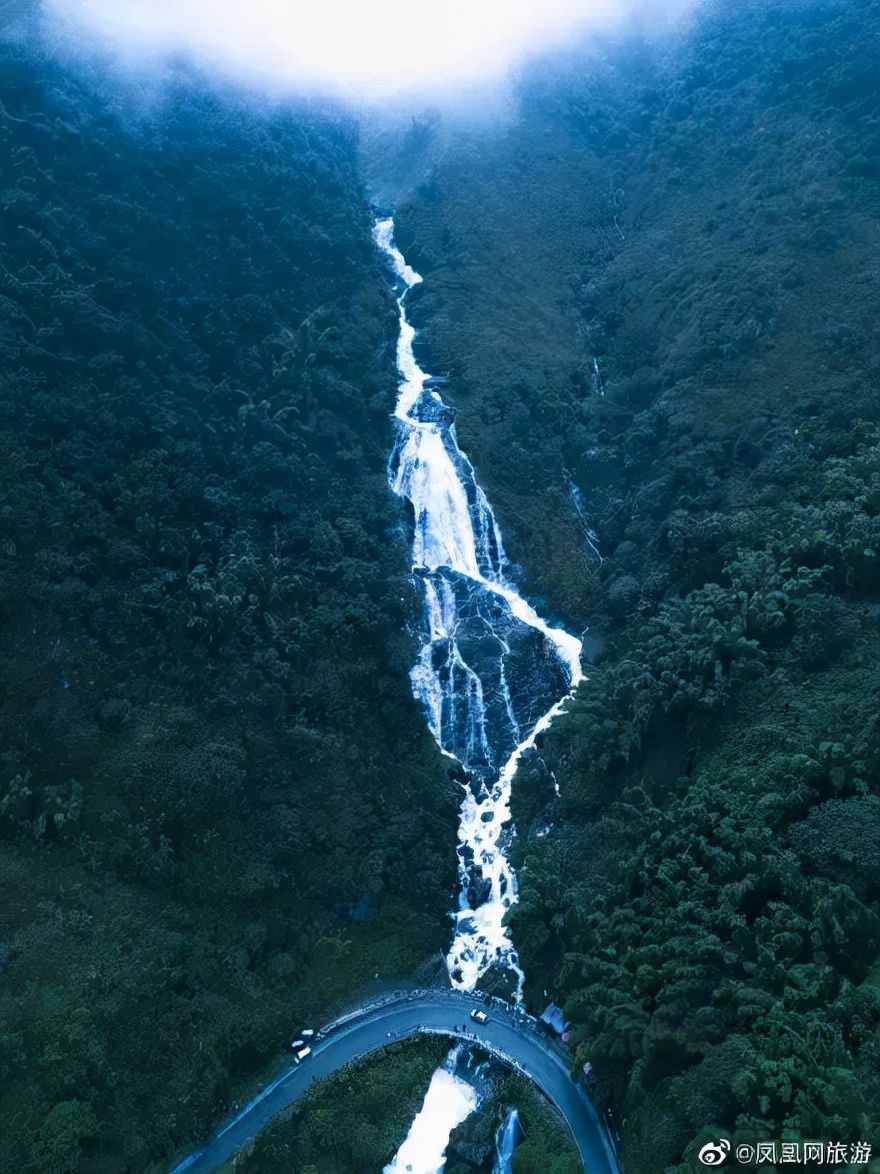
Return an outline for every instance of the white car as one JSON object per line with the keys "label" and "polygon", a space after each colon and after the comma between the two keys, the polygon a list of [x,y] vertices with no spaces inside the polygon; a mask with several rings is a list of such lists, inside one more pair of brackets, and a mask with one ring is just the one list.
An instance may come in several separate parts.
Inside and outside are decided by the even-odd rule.
{"label": "white car", "polygon": [[479,1024],[482,1025],[488,1022],[488,1016],[486,1012],[478,1008],[475,1008],[470,1011],[470,1017]]}
{"label": "white car", "polygon": [[311,1053],[311,1047],[306,1046],[297,1051],[294,1057],[295,1063],[299,1064],[306,1060]]}

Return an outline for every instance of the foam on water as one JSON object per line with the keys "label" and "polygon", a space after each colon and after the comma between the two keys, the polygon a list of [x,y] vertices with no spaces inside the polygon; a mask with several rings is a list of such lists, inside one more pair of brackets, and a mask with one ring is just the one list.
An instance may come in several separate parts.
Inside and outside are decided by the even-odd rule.
{"label": "foam on water", "polygon": [[414,1119],[407,1136],[391,1163],[384,1167],[383,1174],[440,1174],[445,1164],[445,1153],[452,1130],[469,1116],[477,1107],[480,1099],[475,1089],[454,1073],[459,1049],[454,1049],[441,1067],[434,1072],[421,1108]]}
{"label": "foam on water", "polygon": [[514,1152],[523,1134],[518,1111],[515,1107],[507,1111],[503,1121],[496,1131],[496,1160],[491,1174],[512,1174]]}
{"label": "foam on water", "polygon": [[405,294],[422,280],[393,242],[393,218],[377,221],[373,236],[399,282],[397,363],[401,377],[396,408],[397,438],[388,470],[392,491],[410,502],[413,514],[413,571],[423,587],[425,623],[423,644],[411,677],[414,693],[424,706],[431,731],[444,753],[460,761],[467,775],[458,836],[460,891],[453,941],[447,960],[453,986],[471,990],[491,966],[513,972],[518,996],[524,979],[503,918],[517,897],[516,878],[504,852],[510,837],[510,786],[521,757],[560,712],[582,678],[580,639],[542,619],[508,578],[501,535],[490,504],[456,438],[453,412],[444,402],[432,377],[418,366],[413,349],[415,332],[406,316]]}

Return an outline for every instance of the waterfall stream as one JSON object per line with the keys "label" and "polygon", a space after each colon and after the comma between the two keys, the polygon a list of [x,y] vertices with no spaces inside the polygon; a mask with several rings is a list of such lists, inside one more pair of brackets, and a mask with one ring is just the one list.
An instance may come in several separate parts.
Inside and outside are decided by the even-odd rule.
{"label": "waterfall stream", "polygon": [[383,1174],[437,1174],[444,1169],[446,1149],[453,1129],[468,1117],[479,1105],[480,1097],[475,1088],[456,1073],[460,1057],[460,1047],[451,1051],[442,1065],[435,1070],[421,1108],[414,1119],[407,1136],[391,1163],[384,1168]]}
{"label": "waterfall stream", "polygon": [[[421,651],[411,673],[413,692],[423,705],[430,728],[443,753],[459,762],[466,780],[458,828],[459,895],[447,965],[453,986],[470,991],[491,968],[510,973],[512,995],[520,1000],[524,977],[504,918],[517,897],[516,878],[508,860],[511,784],[521,756],[560,712],[582,678],[580,639],[546,623],[518,592],[509,576],[499,527],[471,463],[457,444],[453,410],[444,402],[439,389],[445,381],[421,370],[412,351],[416,332],[406,317],[406,293],[423,280],[394,244],[392,217],[375,223],[373,239],[390,264],[398,286],[399,331],[396,356],[401,381],[395,410],[396,436],[388,471],[392,490],[411,504],[413,522],[412,569],[423,590],[424,616]],[[436,1174],[445,1167],[445,1150],[451,1130],[471,1113],[478,1102],[467,1083],[448,1065],[436,1071],[422,1108],[388,1172]],[[504,1137],[512,1152],[516,1130]]]}
{"label": "waterfall stream", "polygon": [[520,1122],[519,1113],[516,1108],[509,1108],[506,1113],[503,1121],[496,1131],[495,1143],[496,1147],[496,1159],[492,1174],[512,1174],[514,1151],[522,1137],[522,1127]]}
{"label": "waterfall stream", "polygon": [[423,704],[432,733],[444,753],[460,762],[467,777],[460,813],[458,857],[460,886],[453,939],[447,960],[452,985],[470,991],[491,967],[511,971],[520,998],[523,976],[504,918],[517,896],[516,879],[505,853],[510,836],[510,790],[520,757],[560,711],[582,678],[580,640],[562,629],[549,626],[523,598],[509,579],[501,535],[490,505],[469,460],[457,445],[453,412],[440,396],[441,381],[420,369],[413,351],[415,331],[407,319],[405,301],[408,291],[422,281],[394,244],[392,218],[377,221],[373,238],[391,266],[398,284],[399,337],[396,353],[401,382],[395,411],[397,434],[388,472],[393,491],[410,502],[413,514],[412,564],[423,593],[425,622],[422,647],[411,676],[414,693]]}

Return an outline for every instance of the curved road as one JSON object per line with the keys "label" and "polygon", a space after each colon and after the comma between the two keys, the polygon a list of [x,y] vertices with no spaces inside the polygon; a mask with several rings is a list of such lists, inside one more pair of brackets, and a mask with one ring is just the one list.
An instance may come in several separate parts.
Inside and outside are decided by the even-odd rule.
{"label": "curved road", "polygon": [[[568,1124],[587,1174],[617,1174],[618,1168],[608,1135],[586,1095],[571,1079],[565,1058],[535,1026],[535,1021],[509,1005],[494,1001],[489,1008],[480,1000],[456,991],[439,989],[409,993],[363,1009],[323,1029],[311,1055],[302,1065],[288,1068],[245,1107],[219,1127],[202,1148],[175,1166],[170,1174],[209,1174],[227,1162],[280,1111],[304,1094],[315,1081],[389,1044],[424,1032],[441,1034],[475,1043],[528,1076],[556,1106]],[[490,1017],[485,1025],[476,1024],[468,1017],[471,1007],[482,1006]]]}

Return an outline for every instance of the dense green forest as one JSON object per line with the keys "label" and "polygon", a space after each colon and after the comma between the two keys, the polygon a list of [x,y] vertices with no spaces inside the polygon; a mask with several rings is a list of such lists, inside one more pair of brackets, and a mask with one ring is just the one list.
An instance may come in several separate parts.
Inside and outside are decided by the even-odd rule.
{"label": "dense green forest", "polygon": [[880,297],[879,8],[866,0],[759,1],[704,8],[685,34],[669,40],[608,41],[526,72],[519,83],[519,115],[499,132],[472,129],[454,140],[432,116],[415,125],[409,150],[423,178],[398,216],[400,243],[425,280],[410,303],[430,369],[449,373],[459,438],[482,476],[531,597],[575,627],[589,625],[593,665],[576,701],[518,775],[514,805],[521,898],[511,920],[534,1008],[555,993],[574,1025],[573,1067],[593,1064],[595,1096],[620,1125],[627,1174],[693,1170],[697,1144],[711,1136],[880,1141],[880,519]]}
{"label": "dense green forest", "polygon": [[370,216],[356,171],[355,129],[347,118],[301,109],[263,109],[182,79],[150,104],[138,90],[54,62],[18,25],[6,31],[0,58],[0,189],[4,227],[0,255],[0,386],[3,740],[0,803],[0,1168],[47,1174],[165,1170],[170,1155],[199,1139],[283,1049],[300,1023],[324,1014],[362,982],[409,974],[447,942],[457,795],[407,688],[413,610],[401,513],[386,486],[396,315],[370,240]]}

